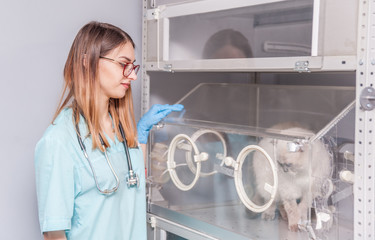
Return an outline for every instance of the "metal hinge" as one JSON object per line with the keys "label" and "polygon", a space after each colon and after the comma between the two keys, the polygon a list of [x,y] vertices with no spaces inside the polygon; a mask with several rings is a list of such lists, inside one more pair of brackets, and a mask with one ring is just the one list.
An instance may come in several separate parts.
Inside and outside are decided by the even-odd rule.
{"label": "metal hinge", "polygon": [[362,110],[369,111],[374,109],[375,107],[375,89],[371,87],[367,87],[363,89],[360,96],[360,103]]}
{"label": "metal hinge", "polygon": [[294,70],[298,72],[311,72],[308,66],[309,66],[309,62],[307,61],[297,61],[295,64],[295,66]]}
{"label": "metal hinge", "polygon": [[168,72],[173,72],[172,68],[172,64],[165,64],[164,66],[164,70]]}
{"label": "metal hinge", "polygon": [[151,9],[147,11],[147,19],[150,20],[155,19],[159,19],[160,13],[160,8],[153,8],[155,9]]}
{"label": "metal hinge", "polygon": [[149,220],[149,222],[152,228],[155,228],[157,224],[156,223],[156,218],[154,217],[150,217]]}
{"label": "metal hinge", "polygon": [[156,4],[156,0],[150,0],[150,6],[151,8],[155,8]]}

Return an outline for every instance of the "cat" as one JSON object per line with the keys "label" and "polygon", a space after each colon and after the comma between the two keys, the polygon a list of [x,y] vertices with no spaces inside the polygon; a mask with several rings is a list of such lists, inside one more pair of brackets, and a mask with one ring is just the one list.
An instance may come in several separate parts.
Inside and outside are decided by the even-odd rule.
{"label": "cat", "polygon": [[[259,146],[263,148],[275,162],[278,176],[278,187],[274,202],[267,210],[262,213],[262,219],[267,220],[275,220],[277,205],[279,210],[281,217],[288,222],[288,228],[292,231],[298,231],[298,224],[306,222],[307,218],[308,210],[313,200],[317,198],[326,198],[332,193],[332,189],[328,190],[324,189],[323,185],[329,180],[332,173],[332,156],[320,140],[316,140],[311,144],[312,150],[305,142],[298,146],[294,151],[290,151],[288,145],[292,142],[284,140],[269,138],[264,138],[259,142]],[[269,164],[267,164],[263,155],[257,151],[254,156],[252,165],[255,177],[255,186],[257,195],[266,200],[270,198],[270,193],[264,190],[264,183],[273,184],[273,175]],[[271,128],[282,135],[294,135],[291,133],[301,133],[311,136],[315,133],[307,129],[298,125],[290,123],[278,124]],[[310,172],[312,177],[310,181]],[[311,155],[311,163],[309,162]]]}

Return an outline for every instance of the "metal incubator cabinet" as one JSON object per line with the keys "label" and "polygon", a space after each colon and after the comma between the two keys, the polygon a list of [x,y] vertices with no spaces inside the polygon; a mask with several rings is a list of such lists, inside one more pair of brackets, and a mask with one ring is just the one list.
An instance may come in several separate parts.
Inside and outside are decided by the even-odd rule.
{"label": "metal incubator cabinet", "polygon": [[181,239],[330,239],[375,239],[375,224],[373,147],[375,127],[374,78],[375,65],[370,53],[375,47],[375,32],[370,30],[375,21],[371,14],[375,6],[375,2],[350,0],[343,3],[338,0],[274,0],[254,1],[244,0],[228,1],[206,0],[144,0],[143,10],[142,77],[142,113],[146,112],[152,104],[184,104],[184,111],[171,113],[150,131],[147,153],[147,205],[148,239],[160,240]]}
{"label": "metal incubator cabinet", "polygon": [[[171,114],[151,133],[151,158],[149,184],[150,212],[155,214],[205,232],[208,224],[214,233],[220,228],[223,239],[229,239],[231,235],[265,239],[291,239],[291,237],[310,237],[314,238],[327,236],[331,239],[338,238],[339,234],[349,233],[353,230],[349,223],[353,221],[353,215],[343,210],[352,206],[353,160],[349,153],[353,151],[353,131],[347,137],[341,134],[342,130],[352,119],[353,115],[355,92],[353,87],[334,87],[278,86],[231,84],[211,84],[200,84],[179,101],[185,108],[184,112]],[[282,208],[287,210],[287,203],[294,204],[290,211],[301,211],[296,222],[299,232],[288,231],[288,225],[293,219],[293,213],[287,214],[286,220],[281,216]],[[304,201],[306,208],[302,207]]]}

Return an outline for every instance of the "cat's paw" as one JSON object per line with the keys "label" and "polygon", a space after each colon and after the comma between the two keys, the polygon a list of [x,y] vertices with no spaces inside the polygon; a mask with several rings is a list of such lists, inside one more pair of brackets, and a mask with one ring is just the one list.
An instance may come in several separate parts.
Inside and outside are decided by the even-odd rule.
{"label": "cat's paw", "polygon": [[295,232],[297,232],[299,229],[298,224],[294,223],[289,223],[288,227],[290,231]]}
{"label": "cat's paw", "polygon": [[282,206],[281,205],[279,209],[280,215],[281,216],[283,220],[288,221],[288,219],[287,212],[286,212],[284,207]]}
{"label": "cat's paw", "polygon": [[[301,222],[301,217],[299,213],[299,211],[294,211],[288,215],[288,227],[290,231],[297,232],[299,229],[298,223]],[[297,210],[299,209],[294,209]]]}
{"label": "cat's paw", "polygon": [[275,212],[263,212],[262,215],[262,220],[271,221],[269,220],[274,220],[276,215]]}

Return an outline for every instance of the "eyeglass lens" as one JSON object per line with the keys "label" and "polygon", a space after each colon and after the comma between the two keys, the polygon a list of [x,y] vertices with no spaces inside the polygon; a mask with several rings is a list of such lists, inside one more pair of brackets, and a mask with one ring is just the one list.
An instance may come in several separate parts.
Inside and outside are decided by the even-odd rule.
{"label": "eyeglass lens", "polygon": [[124,70],[124,76],[127,77],[130,75],[134,68],[135,75],[136,73],[137,75],[139,68],[139,67],[140,66],[136,65],[129,63],[130,64],[126,64]]}

